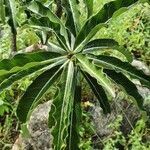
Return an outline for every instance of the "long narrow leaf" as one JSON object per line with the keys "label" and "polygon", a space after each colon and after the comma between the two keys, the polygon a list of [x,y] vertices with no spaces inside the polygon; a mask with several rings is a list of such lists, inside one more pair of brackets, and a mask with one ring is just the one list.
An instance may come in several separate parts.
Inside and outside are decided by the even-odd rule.
{"label": "long narrow leaf", "polygon": [[139,108],[143,109],[143,97],[139,94],[137,89],[134,83],[131,82],[126,76],[121,73],[118,73],[112,70],[105,69],[104,71],[111,79],[112,77],[112,81],[113,79],[116,83],[117,84],[121,85],[122,89],[123,87],[127,93],[128,94],[133,97],[136,101],[138,106],[139,106]]}
{"label": "long narrow leaf", "polygon": [[118,51],[124,55],[129,62],[132,62],[132,57],[131,53],[122,46],[119,46],[118,42],[114,41],[116,40],[110,39],[97,39],[93,40],[86,44],[83,50],[83,54],[84,53],[86,54],[95,52],[99,50],[114,49]]}
{"label": "long narrow leaf", "polygon": [[[62,4],[66,17],[65,21],[66,19],[65,25],[68,30],[75,36],[76,36],[76,29],[74,21],[72,12],[70,6],[69,2],[67,1],[69,0],[62,0]],[[68,35],[69,37],[69,34]]]}
{"label": "long narrow leaf", "polygon": [[71,121],[69,129],[69,133],[67,145],[68,146],[67,149],[70,150],[80,150],[79,146],[80,140],[79,130],[81,123],[82,110],[81,109],[81,86],[79,85],[78,84],[75,88],[75,92],[74,103],[73,110],[71,116]]}
{"label": "long narrow leaf", "polygon": [[115,69],[116,71],[120,71],[126,73],[127,73],[133,77],[134,78],[136,78],[140,80],[142,84],[143,84],[148,87],[150,87],[150,76],[146,75],[140,70],[138,70],[129,63],[128,62],[124,62],[119,59],[114,57],[101,55],[97,56],[91,56],[93,55],[89,56],[89,58],[91,58],[93,60],[94,64],[98,65],[96,66],[101,66],[102,68],[102,66],[107,68],[108,67],[110,69]]}
{"label": "long narrow leaf", "polygon": [[105,114],[110,113],[110,107],[107,96],[105,93],[105,92],[101,85],[98,84],[96,79],[91,76],[87,73],[83,71],[82,72],[82,73],[89,84],[94,94],[97,98],[99,101],[100,105],[103,110],[103,111]]}
{"label": "long narrow leaf", "polygon": [[56,66],[46,71],[37,77],[33,82],[28,88],[25,93],[22,97],[20,101],[19,102],[17,109],[17,115],[19,119],[22,123],[25,123],[27,120],[29,116],[28,116],[30,111],[35,103],[44,95],[53,83],[57,80],[60,75],[62,71],[62,69],[60,69],[60,66]]}
{"label": "long narrow leaf", "polygon": [[103,87],[104,88],[110,93],[112,97],[115,97],[115,93],[113,87],[110,82],[110,81],[107,77],[102,71],[102,70],[98,68],[94,65],[93,64],[91,61],[89,61],[85,55],[78,54],[77,56],[76,56],[79,62],[80,62],[79,64],[82,68],[83,70],[87,72],[99,82]]}
{"label": "long narrow leaf", "polygon": [[[55,150],[65,149],[68,135],[68,131],[71,120],[70,119],[72,109],[73,105],[74,95],[75,90],[74,77],[74,69],[73,62],[70,61],[67,70],[67,74],[63,79],[63,83],[65,83],[65,87],[63,86],[59,89],[59,93],[55,100],[53,102],[49,115],[49,127],[52,128],[53,141],[53,145],[54,149]],[[62,83],[62,80],[61,81]]]}
{"label": "long narrow leaf", "polygon": [[47,51],[54,52],[62,54],[66,54],[66,51],[57,45],[51,42],[48,42],[47,47]]}
{"label": "long narrow leaf", "polygon": [[[56,66],[59,65],[60,65],[66,61],[66,58],[65,58],[63,59],[62,59],[54,63],[52,63],[46,64],[48,63],[41,64],[25,69],[22,70],[16,73],[11,75],[10,77],[6,78],[6,75],[4,76],[5,78],[2,82],[1,84],[0,82],[0,93],[6,88],[13,84],[15,81],[19,80],[28,75],[32,75],[31,74],[36,72],[40,70],[41,71],[43,71],[47,69],[47,68],[51,68]],[[7,74],[8,76],[9,74]]]}
{"label": "long narrow leaf", "polygon": [[75,0],[70,0],[68,1],[70,6],[70,7],[73,18],[74,26],[75,26],[76,36],[78,34],[80,21],[79,20],[79,12],[77,8],[78,6],[77,5],[77,1]]}
{"label": "long narrow leaf", "polygon": [[15,34],[17,33],[16,24],[17,24],[16,21],[16,11],[15,0],[4,0],[6,4],[6,14],[9,18],[9,21],[8,22],[11,27],[12,33]]}
{"label": "long narrow leaf", "polygon": [[84,49],[84,53],[86,51],[91,51],[91,49],[101,49],[101,48],[105,49],[109,48],[113,48],[117,46],[118,46],[118,42],[114,41],[116,40],[110,39],[96,39],[89,42],[89,43],[85,45]]}
{"label": "long narrow leaf", "polygon": [[86,45],[87,43],[88,45],[88,43],[94,36],[97,32],[98,31],[103,27],[106,27],[108,25],[104,23],[100,23],[102,24],[99,24],[93,28],[92,28],[90,32],[85,38],[78,46],[74,45],[74,49],[76,49],[73,51],[77,52],[81,52]]}
{"label": "long narrow leaf", "polygon": [[38,65],[40,62],[40,64],[44,63],[47,64],[45,63],[55,62],[55,61],[60,59],[62,57],[58,57],[61,55],[57,53],[47,52],[40,52],[38,53],[22,54],[15,55],[12,59],[5,59],[0,62],[0,76],[6,75],[7,74],[14,73],[23,69],[26,69],[31,67],[34,66]]}
{"label": "long narrow leaf", "polygon": [[29,63],[39,62],[48,60],[49,59],[50,59],[60,56],[60,54],[52,52],[39,52],[35,53],[31,53],[23,54],[19,54],[15,55],[12,59],[5,59],[1,61],[0,62],[0,76],[1,74],[4,70],[8,71],[14,68],[18,67],[22,67]]}

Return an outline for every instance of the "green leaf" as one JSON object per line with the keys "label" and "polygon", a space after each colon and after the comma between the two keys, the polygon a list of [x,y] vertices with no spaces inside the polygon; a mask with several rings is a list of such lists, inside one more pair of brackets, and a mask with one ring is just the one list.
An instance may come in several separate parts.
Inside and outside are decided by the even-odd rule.
{"label": "green leaf", "polygon": [[0,93],[6,88],[13,84],[15,81],[19,80],[28,75],[32,75],[31,74],[36,72],[40,70],[41,71],[48,69],[46,68],[51,68],[57,66],[57,65],[61,65],[63,63],[67,60],[65,57],[64,59],[60,59],[60,60],[54,63],[52,63],[46,64],[48,63],[41,64],[25,69],[22,70],[14,74],[12,74],[6,78],[6,75],[10,75],[8,74],[7,74],[3,76],[4,80],[4,82],[3,80],[1,84],[0,82]]}
{"label": "green leaf", "polygon": [[106,95],[104,90],[101,85],[98,84],[96,79],[91,76],[87,73],[83,71],[82,72],[82,73],[90,86],[94,94],[97,98],[99,101],[100,105],[103,110],[103,111],[105,114],[110,113],[111,109],[110,111],[110,106],[108,100],[107,95]]}
{"label": "green leaf", "polygon": [[30,68],[22,70],[18,72],[5,74],[6,75],[1,76],[0,81],[1,81],[0,84],[0,93],[6,88],[10,86],[16,81],[21,79],[26,76],[31,74],[37,71],[45,66],[45,63],[44,65],[40,65],[34,66]]}
{"label": "green leaf", "polygon": [[[64,75],[62,80],[61,78],[61,83],[63,82],[64,84],[60,84],[62,85],[60,89],[59,90],[58,96],[54,99],[49,115],[49,127],[52,128],[53,142],[54,150],[56,150],[65,149],[68,135],[68,131],[70,124],[71,120],[70,119],[73,105],[75,88],[74,80],[75,82],[75,77],[74,72],[75,74],[74,66],[72,61],[70,61],[67,70],[67,74],[65,77]],[[65,75],[65,73],[63,74]],[[65,86],[64,85],[65,83]]]}
{"label": "green leaf", "polygon": [[69,129],[69,134],[67,144],[67,148],[65,149],[74,150],[80,150],[79,145],[80,141],[79,128],[81,124],[82,111],[81,108],[81,87],[82,86],[78,85],[75,88],[75,92],[74,103],[73,110],[71,116],[71,121]]}
{"label": "green leaf", "polygon": [[47,51],[54,52],[62,54],[66,54],[66,51],[63,49],[58,45],[51,42],[48,42],[47,47]]}
{"label": "green leaf", "polygon": [[77,34],[79,30],[79,23],[80,25],[79,16],[79,12],[77,8],[78,8],[77,3],[77,1],[75,0],[68,0],[70,7],[71,12],[73,19],[74,24],[76,33]]}
{"label": "green leaf", "polygon": [[93,0],[84,0],[84,2],[86,5],[88,13],[88,19],[93,13]]}
{"label": "green leaf", "polygon": [[15,72],[22,69],[22,67],[26,66],[27,67],[33,66],[39,64],[37,63],[42,63],[40,62],[44,61],[57,58],[57,57],[61,55],[60,54],[52,52],[38,52],[34,53],[20,54],[15,55],[12,59],[4,59],[1,61],[0,62],[0,76],[6,73],[8,73],[8,71]]}
{"label": "green leaf", "polygon": [[[76,31],[73,19],[71,12],[71,10],[70,9],[65,7],[66,13],[66,21],[65,25],[71,33],[75,36],[76,36]],[[69,33],[68,36],[70,35]]]}
{"label": "green leaf", "polygon": [[[72,14],[70,6],[68,0],[62,0],[62,5],[66,16],[65,21],[66,19],[65,25],[68,30],[75,36],[76,36],[76,28],[74,23],[73,14]],[[68,35],[69,37],[69,34]]]}
{"label": "green leaf", "polygon": [[4,0],[6,5],[6,16],[10,17],[9,18],[8,23],[10,26],[13,34],[17,34],[17,30],[16,27],[17,29],[16,24],[17,24],[16,19],[16,11],[15,0]]}
{"label": "green leaf", "polygon": [[30,26],[36,28],[40,30],[40,27],[42,31],[55,31],[58,35],[60,32],[60,25],[57,23],[52,22],[48,17],[37,17],[39,18],[35,17],[31,17],[29,23],[32,25]]}
{"label": "green leaf", "polygon": [[107,24],[102,23],[100,24],[99,24],[92,29],[91,30],[90,32],[80,44],[76,47],[76,44],[74,48],[76,49],[73,51],[78,52],[82,51],[85,46],[94,36],[97,32],[98,31],[103,27],[107,26],[105,25]]}
{"label": "green leaf", "polygon": [[8,78],[15,73],[6,73],[8,74],[1,75],[0,78],[0,83],[4,81],[4,80]]}
{"label": "green leaf", "polygon": [[89,61],[85,55],[77,54],[76,57],[80,63],[79,64],[82,68],[82,69],[88,73],[100,83],[101,86],[102,84],[103,88],[104,88],[110,93],[112,97],[115,97],[115,93],[112,85],[110,82],[110,81],[107,77],[103,72],[102,69],[100,69],[94,65],[93,64],[91,61]]}
{"label": "green leaf", "polygon": [[125,7],[123,7],[121,8],[113,14],[112,19],[115,19],[116,18],[121,14],[127,11],[129,9]]}
{"label": "green leaf", "polygon": [[60,28],[61,28],[59,23],[55,23],[51,21],[48,17],[42,17],[38,18],[34,17],[31,17],[30,20],[30,25],[31,27],[39,30],[43,32],[43,31],[48,32],[53,31],[56,36],[58,40],[61,44],[61,45],[64,49],[68,51],[67,44],[66,46],[65,42],[66,44],[65,39],[60,33]]}
{"label": "green leaf", "polygon": [[115,12],[121,8],[123,7],[127,7],[133,4],[139,0],[124,0],[126,1],[120,0],[116,0],[111,2],[110,2],[104,5],[104,7],[93,16],[89,18],[82,28],[80,32],[77,37],[75,44],[76,47],[84,40],[94,27],[98,25],[98,24],[105,23],[113,16],[114,12]]}
{"label": "green leaf", "polygon": [[142,84],[143,84],[148,87],[150,87],[150,76],[146,75],[140,70],[138,70],[129,63],[128,62],[124,62],[119,59],[114,57],[101,55],[97,56],[91,56],[93,55],[89,56],[91,60],[92,59],[95,65],[96,64],[98,66],[103,67],[101,66],[111,69],[115,70],[114,69],[117,71],[120,71],[124,73],[127,73],[132,76],[132,77],[140,80]]}
{"label": "green leaf", "polygon": [[66,16],[65,17],[66,23],[65,25],[74,36],[75,36],[75,38],[78,33],[80,29],[80,18],[79,20],[80,16],[80,13],[78,9],[78,1],[76,0],[62,0],[62,5]]}
{"label": "green leaf", "polygon": [[51,22],[55,23],[60,25],[60,33],[65,39],[67,46],[70,47],[68,42],[68,38],[66,29],[65,27],[59,18],[47,7],[43,5],[39,2],[35,1],[32,1],[29,6],[28,9],[38,15],[42,17],[48,17]]}
{"label": "green leaf", "polygon": [[139,108],[143,109],[143,98],[138,92],[137,88],[134,83],[131,82],[126,76],[121,73],[118,73],[112,70],[105,69],[104,72],[118,84],[122,86],[120,87],[126,90],[124,91],[126,91],[128,95],[132,96],[136,101],[138,106],[139,106]]}
{"label": "green leaf", "polygon": [[46,71],[37,77],[33,82],[27,89],[25,93],[20,100],[17,109],[17,115],[19,119],[22,123],[25,123],[27,120],[29,116],[29,112],[31,111],[34,106],[38,101],[47,91],[53,83],[57,80],[60,75],[62,71],[63,70],[59,67],[61,66],[56,66]]}
{"label": "green leaf", "polygon": [[120,46],[117,44],[119,43],[112,39],[96,39],[94,40],[93,40],[86,44],[84,48],[83,52],[88,53],[92,51],[98,50],[101,49],[106,49],[115,48],[116,46]]}
{"label": "green leaf", "polygon": [[114,41],[116,40],[110,39],[97,39],[93,40],[86,44],[84,48],[83,53],[92,53],[99,50],[114,49],[118,51],[124,55],[129,62],[132,62],[132,57],[131,53],[122,46],[119,46],[118,42]]}

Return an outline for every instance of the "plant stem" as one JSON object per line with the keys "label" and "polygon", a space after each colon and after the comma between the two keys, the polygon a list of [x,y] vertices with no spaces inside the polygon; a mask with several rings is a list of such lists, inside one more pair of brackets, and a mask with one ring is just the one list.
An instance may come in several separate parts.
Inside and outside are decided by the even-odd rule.
{"label": "plant stem", "polygon": [[12,32],[12,52],[17,52],[17,34]]}

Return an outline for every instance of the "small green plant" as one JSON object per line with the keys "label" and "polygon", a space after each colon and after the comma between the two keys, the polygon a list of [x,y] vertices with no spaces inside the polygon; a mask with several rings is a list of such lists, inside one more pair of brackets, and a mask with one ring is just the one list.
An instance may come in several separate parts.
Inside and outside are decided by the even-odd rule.
{"label": "small green plant", "polygon": [[[107,96],[115,97],[115,91],[114,84],[121,87],[132,97],[136,100],[137,104],[140,108],[143,108],[143,98],[138,92],[136,87],[132,81],[127,76],[138,79],[145,86],[150,87],[150,77],[144,74],[142,71],[138,70],[131,65],[132,58],[127,51],[114,40],[112,39],[102,39],[100,38],[92,40],[98,30],[107,25],[107,23],[112,17],[114,18],[128,10],[130,5],[134,4],[138,0],[125,0],[127,1],[118,0],[107,3],[99,10],[95,13],[93,13],[93,1],[91,0],[84,1],[87,9],[87,17],[84,26],[80,24],[79,16],[82,15],[77,8],[78,8],[78,4],[76,0],[57,0],[52,3],[42,3],[37,0],[33,0],[28,3],[26,8],[29,15],[28,21],[28,25],[39,31],[38,34],[41,39],[41,44],[45,44],[45,51],[32,53],[16,54],[12,59],[5,59],[0,62],[0,93],[16,81],[21,79],[26,76],[41,70],[38,75],[27,89],[25,93],[20,100],[17,109],[17,116],[22,123],[26,123],[28,120],[32,111],[37,105],[42,97],[54,83],[58,86],[54,97],[49,115],[49,122],[48,122],[53,138],[53,148],[56,150],[64,149],[75,150],[79,150],[79,137],[78,128],[81,121],[81,110],[80,106],[81,100],[81,77],[84,77],[95,95],[99,101],[104,113],[110,113],[110,105]],[[107,51],[113,51],[113,49],[117,50],[126,57],[126,63],[115,57],[110,56]],[[14,24],[10,24],[14,32],[14,36],[16,36],[15,16],[11,13],[10,21]],[[92,53],[98,51],[107,52],[97,56]],[[56,4],[57,8],[56,13],[53,12],[52,4]],[[49,40],[50,35],[56,36],[53,41]],[[9,0],[9,7],[13,3]],[[14,44],[14,51],[16,51],[16,44]]]}
{"label": "small green plant", "polygon": [[122,144],[120,145],[125,146],[126,140],[121,131],[120,130],[121,123],[123,118],[122,119],[122,115],[118,115],[115,120],[115,121],[108,126],[112,129],[113,129],[113,131],[112,135],[109,136],[111,137],[107,137],[107,138],[103,140],[103,145],[104,145],[103,149],[106,150],[111,149],[109,150],[114,149],[116,150],[117,148],[117,144]]}
{"label": "small green plant", "polygon": [[126,136],[120,131],[120,127],[122,122],[122,117],[123,116],[119,115],[118,116],[114,122],[112,123],[114,124],[110,124],[110,126],[114,131],[110,137],[103,140],[103,145],[104,145],[103,149],[105,150],[112,149],[119,149],[117,148],[121,147],[125,149],[138,150],[140,149],[147,150],[150,148],[149,145],[149,141],[147,140],[144,141],[144,136],[149,133],[148,132],[146,125],[146,123],[144,119],[139,119],[136,124],[134,128],[130,131],[132,132],[130,133]]}
{"label": "small green plant", "polygon": [[[94,135],[94,131],[91,119],[91,115],[84,110],[82,110],[82,116],[81,120],[82,118],[81,125],[79,127],[79,131],[80,139],[79,148],[82,150],[86,149],[87,150],[91,150],[92,148],[93,143],[92,142],[92,135]],[[84,105],[83,108],[81,109],[85,109],[84,107],[85,107]]]}
{"label": "small green plant", "polygon": [[10,90],[6,90],[1,93],[0,96],[0,140],[0,148],[7,149],[11,147],[12,145],[12,141],[13,143],[16,135],[17,137],[18,132],[17,131],[17,127],[19,122],[16,119],[16,103],[13,98],[16,96],[14,96],[14,92],[11,88]]}
{"label": "small green plant", "polygon": [[149,141],[146,140],[145,142],[143,137],[148,133],[147,127],[146,129],[146,124],[145,120],[141,119],[139,120],[138,120],[135,126],[134,130],[132,130],[128,137],[129,137],[128,144],[127,144],[130,149],[141,149],[146,150],[150,148],[149,143],[150,145]]}
{"label": "small green plant", "polygon": [[9,112],[9,108],[7,103],[0,99],[0,116],[3,116],[5,112],[8,113]]}

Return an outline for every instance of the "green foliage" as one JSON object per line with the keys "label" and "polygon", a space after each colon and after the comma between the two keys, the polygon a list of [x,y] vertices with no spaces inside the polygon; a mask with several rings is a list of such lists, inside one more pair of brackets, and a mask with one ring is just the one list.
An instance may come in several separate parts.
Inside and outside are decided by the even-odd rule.
{"label": "green foliage", "polygon": [[139,59],[140,58],[149,64],[149,56],[150,58],[149,49],[149,41],[150,43],[149,36],[149,19],[150,7],[148,3],[144,3],[146,4],[138,4],[116,18],[111,20],[108,25],[108,27],[106,27],[101,30],[97,33],[96,37],[102,36],[104,38],[110,37],[114,39],[121,45],[126,45],[126,50],[132,52],[136,55],[134,56]]}
{"label": "green foliage", "polygon": [[0,110],[0,134],[1,138],[0,142],[0,146],[1,150],[2,148],[6,149],[10,149],[12,143],[14,139],[13,135],[15,135],[18,131],[18,126],[17,128],[19,122],[17,121],[15,113],[16,109],[16,102],[13,100],[18,96],[16,92],[11,88],[10,90],[6,90],[1,93],[0,96],[0,103],[1,101]]}
{"label": "green foliage", "polygon": [[[51,109],[49,113],[49,127],[51,128],[53,137],[53,147],[55,150],[66,149],[73,149],[71,148],[79,149],[79,136],[78,127],[81,120],[80,106],[81,98],[81,77],[84,77],[90,86],[93,92],[99,101],[104,113],[110,113],[110,108],[107,96],[115,97],[115,91],[114,84],[119,84],[124,87],[125,91],[135,99],[139,107],[143,109],[143,98],[139,95],[135,86],[130,79],[126,77],[128,75],[139,80],[145,86],[150,87],[150,77],[133,67],[127,60],[129,60],[129,55],[127,55],[121,51],[122,47],[120,47],[118,43],[112,39],[102,39],[99,37],[94,41],[91,40],[101,28],[107,26],[108,21],[113,17],[113,19],[128,10],[130,5],[134,4],[138,0],[127,0],[125,1],[117,0],[106,4],[95,13],[92,10],[92,6],[91,1],[86,1],[87,13],[87,18],[84,25],[81,26],[79,18],[80,13],[77,8],[79,5],[76,0],[62,1],[65,11],[64,19],[54,13],[50,6],[37,0],[33,0],[25,7],[29,14],[28,19],[28,25],[37,31],[38,35],[41,40],[41,44],[46,44],[47,48],[47,52],[36,52],[29,54],[17,54],[11,59],[5,59],[0,62],[0,90],[1,92],[8,87],[14,82],[33,73],[39,73],[28,88],[20,100],[17,109],[17,116],[22,123],[26,123],[28,121],[30,114],[44,94],[48,92],[49,88],[55,84],[58,86],[53,100]],[[88,49],[94,53],[95,51],[104,49],[107,53],[107,49],[113,50],[114,49],[123,54],[127,58],[125,62],[109,55],[105,56],[105,54],[97,56],[93,54],[89,55]],[[122,78],[112,76],[112,73],[123,76]],[[130,92],[131,87],[135,88],[135,93]],[[50,35],[55,36],[56,37],[49,41]],[[123,85],[125,80],[130,86]],[[15,28],[14,24],[10,24],[11,28]],[[12,21],[15,21],[14,17],[11,17]],[[13,12],[10,16],[14,16]]]}
{"label": "green foliage", "polygon": [[3,116],[5,112],[8,113],[9,112],[9,108],[7,103],[2,100],[0,100],[0,116]]}
{"label": "green foliage", "polygon": [[84,110],[86,107],[83,106],[82,109],[83,109],[82,111],[82,121],[80,126],[79,127],[80,140],[79,147],[81,150],[87,149],[85,150],[91,150],[92,148],[93,143],[92,142],[92,135],[94,135],[94,125],[93,127],[91,120],[91,116],[89,112],[88,114],[88,112]]}
{"label": "green foliage", "polygon": [[120,144],[124,146],[125,146],[125,142],[126,142],[125,138],[122,134],[122,133],[119,129],[120,125],[121,127],[122,116],[120,115],[118,115],[116,119],[113,123],[113,124],[108,125],[110,126],[110,129],[111,127],[114,131],[114,132],[112,136],[112,139],[111,137],[103,141],[104,145],[104,149],[103,147],[104,150],[113,149],[117,149],[116,145],[119,143]]}
{"label": "green foliage", "polygon": [[149,132],[146,127],[146,123],[143,119],[139,119],[136,124],[134,128],[135,129],[132,129],[130,134],[127,135],[127,138],[120,130],[120,128],[122,120],[122,116],[120,115],[119,114],[115,121],[111,124],[110,125],[111,128],[115,130],[114,131],[112,137],[110,137],[106,139],[103,140],[104,148],[103,148],[104,150],[113,149],[118,149],[118,147],[119,145],[124,147],[126,149],[130,149],[134,150],[135,149],[139,149],[148,150],[150,148],[149,145],[149,141],[145,141],[144,138],[145,138],[144,136]]}
{"label": "green foliage", "polygon": [[[1,49],[0,54],[0,59],[9,58],[9,56],[11,52],[11,42],[10,44],[11,37],[9,36],[11,33],[11,31],[10,31],[8,26],[7,25],[3,25],[3,27],[1,24],[0,31],[0,38],[1,36],[0,41],[0,51]],[[4,33],[5,30],[5,35]]]}

